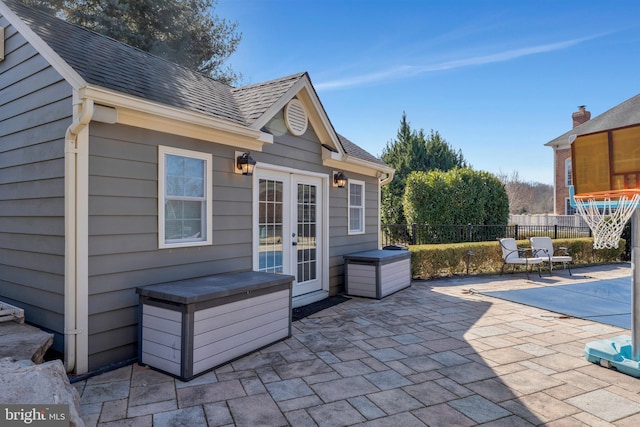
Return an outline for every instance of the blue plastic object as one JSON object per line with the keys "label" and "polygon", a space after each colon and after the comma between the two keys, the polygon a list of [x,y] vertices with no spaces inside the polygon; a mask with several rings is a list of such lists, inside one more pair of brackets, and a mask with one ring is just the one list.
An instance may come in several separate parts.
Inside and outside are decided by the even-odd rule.
{"label": "blue plastic object", "polygon": [[597,341],[590,342],[585,345],[585,356],[588,361],[609,368],[614,368],[621,372],[640,379],[640,362],[632,360],[632,338],[628,335],[621,336]]}
{"label": "blue plastic object", "polygon": [[[596,201],[589,204],[601,209],[610,208],[617,209],[619,204],[618,200],[611,200],[610,202],[606,203],[602,201]],[[577,209],[577,205],[575,199],[575,190],[572,184],[569,188],[569,199],[570,205],[573,209]]]}

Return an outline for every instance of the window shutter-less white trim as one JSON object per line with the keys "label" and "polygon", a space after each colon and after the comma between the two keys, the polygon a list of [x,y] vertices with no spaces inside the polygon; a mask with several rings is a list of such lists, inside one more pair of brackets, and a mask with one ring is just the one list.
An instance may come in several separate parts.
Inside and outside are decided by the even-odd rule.
{"label": "window shutter-less white trim", "polygon": [[[355,180],[349,179],[348,184],[348,210],[347,214],[348,228],[348,235],[361,234],[365,234],[365,219],[364,215],[365,209],[365,185],[364,181]],[[358,204],[352,204],[352,191],[357,189],[360,193],[360,200]]]}
{"label": "window shutter-less white trim", "polygon": [[[158,146],[158,188],[159,192],[158,197],[158,242],[159,248],[168,248],[210,245],[212,244],[212,166],[213,155],[207,153],[199,152],[172,147],[164,146]],[[192,199],[203,204],[203,216],[201,219],[201,234],[198,238],[178,240],[171,241],[166,238],[165,233],[165,205],[166,201],[171,199],[166,193],[166,175],[167,171],[166,166],[166,155],[200,160],[204,162],[204,197],[200,197],[199,200]],[[179,199],[180,197],[173,197],[172,199]],[[189,201],[189,198],[182,198]]]}

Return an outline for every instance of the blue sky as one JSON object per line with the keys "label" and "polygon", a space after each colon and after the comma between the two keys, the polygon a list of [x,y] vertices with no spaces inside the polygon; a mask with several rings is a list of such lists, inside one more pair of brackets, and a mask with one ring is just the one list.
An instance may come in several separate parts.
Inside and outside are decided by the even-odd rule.
{"label": "blue sky", "polygon": [[242,84],[252,84],[304,71],[308,72],[335,130],[378,157],[387,143],[395,139],[403,111],[414,129],[437,130],[455,150],[460,150],[474,169],[509,174],[517,172],[522,181],[553,183],[553,150],[542,145],[572,128],[571,115],[579,105],[586,105],[593,118],[640,92],[640,1],[526,1],[314,0],[219,0],[215,12],[221,18],[238,22],[243,41],[228,63],[243,76]]}

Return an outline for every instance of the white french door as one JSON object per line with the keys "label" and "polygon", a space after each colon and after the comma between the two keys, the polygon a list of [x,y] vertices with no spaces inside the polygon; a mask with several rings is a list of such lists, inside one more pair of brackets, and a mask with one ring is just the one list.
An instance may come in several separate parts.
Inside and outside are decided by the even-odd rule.
{"label": "white french door", "polygon": [[256,192],[254,200],[257,205],[257,246],[257,255],[254,261],[254,268],[259,271],[291,275],[295,277],[293,291],[294,297],[318,291],[323,288],[324,255],[323,244],[324,229],[323,218],[324,208],[323,179],[319,177],[264,169],[256,172]]}

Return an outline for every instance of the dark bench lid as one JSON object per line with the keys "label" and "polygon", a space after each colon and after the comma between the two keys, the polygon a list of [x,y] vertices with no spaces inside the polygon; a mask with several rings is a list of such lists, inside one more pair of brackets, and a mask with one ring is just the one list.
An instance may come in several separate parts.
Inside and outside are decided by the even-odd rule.
{"label": "dark bench lid", "polygon": [[386,250],[373,250],[350,254],[342,256],[347,260],[368,262],[389,261],[399,259],[411,258],[411,252],[407,250]]}
{"label": "dark bench lid", "polygon": [[246,271],[206,276],[145,286],[136,288],[136,292],[143,296],[177,303],[188,304],[195,303],[242,293],[250,293],[257,290],[280,285],[291,285],[294,280],[294,276],[252,271]]}

